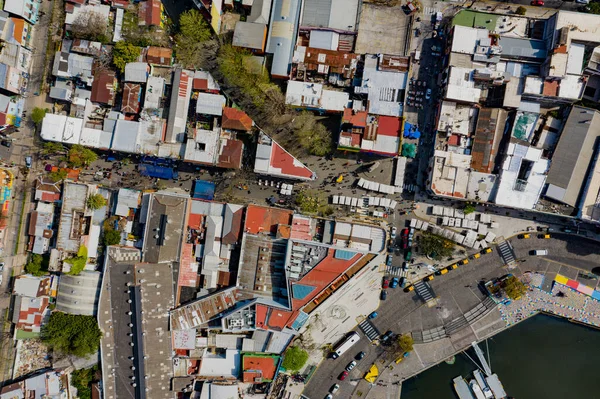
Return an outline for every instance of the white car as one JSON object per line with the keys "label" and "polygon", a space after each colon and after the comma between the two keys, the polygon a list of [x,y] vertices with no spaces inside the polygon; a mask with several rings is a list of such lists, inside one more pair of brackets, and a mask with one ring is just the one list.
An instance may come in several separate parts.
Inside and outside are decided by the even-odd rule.
{"label": "white car", "polygon": [[394,225],[394,227],[392,227],[390,237],[393,241],[396,238],[397,230],[397,229]]}
{"label": "white car", "polygon": [[4,269],[5,264],[4,262],[0,262],[0,271],[1,273]]}
{"label": "white car", "polygon": [[589,0],[576,0],[576,3],[583,4],[589,4]]}

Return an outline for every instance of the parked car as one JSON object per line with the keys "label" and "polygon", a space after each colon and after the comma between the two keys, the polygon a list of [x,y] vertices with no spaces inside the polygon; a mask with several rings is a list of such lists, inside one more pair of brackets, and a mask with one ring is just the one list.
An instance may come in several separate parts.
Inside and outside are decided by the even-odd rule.
{"label": "parked car", "polygon": [[392,330],[388,331],[382,336],[381,340],[383,343],[387,342],[391,337],[392,339],[393,334],[394,334]]}
{"label": "parked car", "polygon": [[401,235],[402,245],[402,249],[407,249],[409,244],[409,229],[407,228],[405,229],[403,229]]}
{"label": "parked car", "polygon": [[533,0],[532,2],[531,0],[531,5],[534,6],[544,6],[544,4],[545,4],[543,0]]}
{"label": "parked car", "polygon": [[405,261],[409,262],[412,258],[412,254],[411,250],[408,250],[405,254]]}
{"label": "parked car", "polygon": [[339,385],[338,384],[334,384],[330,389],[329,391],[331,394],[335,394],[339,389]]}
{"label": "parked car", "polygon": [[27,156],[25,159],[25,163],[27,168],[31,168],[32,164],[32,158],[31,156]]}
{"label": "parked car", "polygon": [[399,279],[396,277],[394,277],[391,282],[390,287],[393,288],[397,288],[397,287],[399,283]]}
{"label": "parked car", "polygon": [[330,393],[328,393],[325,397],[324,399],[333,399],[333,395]]}
{"label": "parked car", "polygon": [[432,92],[430,88],[429,87],[426,91],[425,97],[428,101],[431,97]]}
{"label": "parked car", "polygon": [[347,370],[346,372],[345,370],[339,375],[338,379],[341,381],[345,380],[345,379],[348,375],[349,374]]}
{"label": "parked car", "polygon": [[386,290],[389,286],[389,280],[384,278],[383,281],[382,285],[382,289]]}
{"label": "parked car", "polygon": [[548,255],[548,251],[545,249],[541,249],[539,250],[534,250],[530,251],[530,255],[539,256],[543,256]]}
{"label": "parked car", "polygon": [[405,288],[406,284],[406,279],[405,277],[401,277],[399,283],[401,287],[401,288]]}
{"label": "parked car", "polygon": [[353,360],[353,361],[350,362],[346,367],[346,371],[350,372],[357,364],[357,362]]}
{"label": "parked car", "polygon": [[369,319],[373,319],[377,317],[378,316],[378,312],[375,311],[371,313],[371,315],[370,313],[368,317]]}
{"label": "parked car", "polygon": [[382,300],[386,300],[387,296],[387,292],[386,290],[382,290],[380,295],[380,299]]}
{"label": "parked car", "polygon": [[366,353],[363,351],[359,352],[355,357],[355,359],[360,361],[361,360],[366,356]]}
{"label": "parked car", "polygon": [[386,261],[386,265],[388,266],[392,266],[393,257],[390,253],[389,255],[387,255]]}
{"label": "parked car", "polygon": [[393,241],[396,237],[397,231],[397,229],[394,225],[391,229],[390,239],[391,238]]}
{"label": "parked car", "polygon": [[12,143],[10,140],[4,140],[0,141],[0,143],[1,145],[6,147],[9,148],[11,147]]}
{"label": "parked car", "polygon": [[5,264],[6,263],[2,262],[0,264],[0,273],[4,270],[4,266]]}

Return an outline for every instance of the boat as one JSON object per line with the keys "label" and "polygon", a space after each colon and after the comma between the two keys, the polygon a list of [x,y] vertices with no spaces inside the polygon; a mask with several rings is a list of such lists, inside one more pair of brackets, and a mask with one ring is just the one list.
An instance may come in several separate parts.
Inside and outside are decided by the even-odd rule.
{"label": "boat", "polygon": [[503,399],[507,398],[507,395],[502,384],[499,379],[497,375],[498,374],[493,374],[486,378],[486,381],[494,395],[495,399]]}
{"label": "boat", "polygon": [[475,379],[471,379],[469,383],[471,390],[477,399],[486,399],[485,395],[484,395],[482,390],[479,385]]}
{"label": "boat", "polygon": [[459,399],[475,399],[465,380],[462,376],[457,376],[459,377],[454,378],[453,383],[454,381],[454,387]]}
{"label": "boat", "polygon": [[481,389],[486,398],[487,399],[494,399],[494,396],[491,390],[485,381],[485,380],[482,373],[479,369],[476,369],[473,373],[475,378]]}

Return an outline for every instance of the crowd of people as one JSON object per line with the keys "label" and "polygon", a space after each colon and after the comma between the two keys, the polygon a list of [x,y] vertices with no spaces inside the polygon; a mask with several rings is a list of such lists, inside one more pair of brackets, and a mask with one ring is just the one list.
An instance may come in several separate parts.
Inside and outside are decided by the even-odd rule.
{"label": "crowd of people", "polygon": [[500,305],[499,309],[503,320],[509,326],[519,322],[540,312],[544,312],[563,317],[594,326],[600,327],[600,302],[589,296],[574,290],[567,286],[554,282],[552,288],[551,292],[546,291],[541,288],[545,277],[543,275],[535,273],[529,273],[525,279],[528,280],[529,289],[527,293],[517,300],[513,300],[509,305]]}

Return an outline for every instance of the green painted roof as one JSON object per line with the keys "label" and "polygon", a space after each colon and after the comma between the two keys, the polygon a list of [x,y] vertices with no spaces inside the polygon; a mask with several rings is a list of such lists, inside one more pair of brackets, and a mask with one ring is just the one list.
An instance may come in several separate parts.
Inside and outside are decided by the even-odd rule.
{"label": "green painted roof", "polygon": [[485,27],[490,30],[495,30],[497,21],[500,15],[479,12],[468,10],[462,10],[454,17],[452,22],[453,26],[458,25],[468,27]]}

